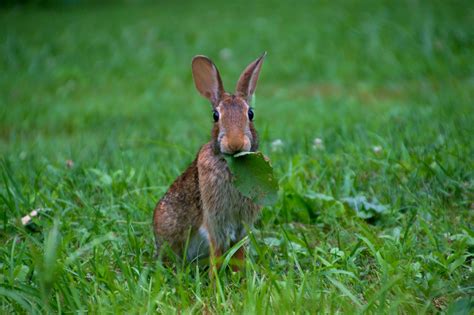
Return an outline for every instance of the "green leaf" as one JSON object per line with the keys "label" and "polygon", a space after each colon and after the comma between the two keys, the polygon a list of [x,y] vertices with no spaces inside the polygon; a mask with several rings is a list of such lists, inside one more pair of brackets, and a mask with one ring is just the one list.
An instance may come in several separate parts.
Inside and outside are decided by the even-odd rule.
{"label": "green leaf", "polygon": [[464,315],[473,314],[471,313],[474,309],[474,298],[472,297],[465,297],[457,300],[451,303],[448,308],[446,313],[450,315]]}
{"label": "green leaf", "polygon": [[269,206],[274,204],[277,199],[278,183],[273,173],[273,169],[269,162],[261,152],[244,152],[231,156],[225,156],[230,170],[233,175],[233,182],[235,186],[242,194],[250,199],[257,204]]}
{"label": "green leaf", "polygon": [[369,219],[377,216],[384,213],[388,210],[387,206],[380,204],[377,199],[373,198],[370,202],[366,197],[362,195],[357,195],[359,196],[343,198],[342,201],[347,204],[350,208],[354,210],[358,217],[365,219]]}

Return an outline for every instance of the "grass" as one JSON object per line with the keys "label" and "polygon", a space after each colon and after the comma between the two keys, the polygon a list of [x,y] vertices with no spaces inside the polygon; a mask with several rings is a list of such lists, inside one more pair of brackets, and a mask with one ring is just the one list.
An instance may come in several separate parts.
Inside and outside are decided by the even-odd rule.
{"label": "grass", "polygon": [[[474,62],[474,9],[470,2],[363,1],[303,3],[243,2],[232,4],[214,1],[181,3],[12,7],[0,11],[0,242],[0,312],[5,313],[279,313],[431,313],[468,314],[473,311],[474,225]],[[244,273],[221,272],[215,284],[210,283],[207,271],[194,265],[164,266],[153,258],[152,209],[172,181],[191,162],[200,145],[208,141],[211,125],[211,107],[198,95],[192,83],[190,61],[194,54],[205,54],[214,59],[230,91],[242,69],[264,51],[268,51],[256,95],[256,124],[261,136],[261,150],[271,158],[280,184],[278,204],[264,209],[261,219],[246,241],[250,252]],[[20,219],[34,209],[42,209],[33,226],[23,227]],[[321,138],[323,144],[313,148],[313,139]],[[274,140],[281,139],[282,147],[271,147]]]}

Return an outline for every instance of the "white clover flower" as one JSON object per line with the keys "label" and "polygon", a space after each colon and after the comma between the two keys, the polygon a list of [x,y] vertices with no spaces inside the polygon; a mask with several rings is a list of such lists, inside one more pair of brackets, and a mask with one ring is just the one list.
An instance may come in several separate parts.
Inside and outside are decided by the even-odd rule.
{"label": "white clover flower", "polygon": [[374,153],[376,154],[380,154],[382,151],[383,150],[381,146],[375,146],[372,148]]}
{"label": "white clover flower", "polygon": [[26,225],[31,221],[31,217],[28,215],[25,216],[21,218],[22,224],[23,225],[25,226]]}
{"label": "white clover flower", "polygon": [[33,210],[27,215],[21,218],[22,225],[27,225],[31,222],[34,217],[38,216],[39,212],[43,210],[42,208],[38,208],[38,209]]}
{"label": "white clover flower", "polygon": [[229,60],[232,56],[232,50],[229,48],[224,48],[220,50],[219,55],[221,59],[225,60]]}
{"label": "white clover flower", "polygon": [[274,152],[280,152],[283,148],[284,144],[282,140],[280,139],[275,139],[271,144],[271,150]]}
{"label": "white clover flower", "polygon": [[320,138],[315,138],[313,141],[313,149],[318,150],[324,150],[324,144],[322,139]]}

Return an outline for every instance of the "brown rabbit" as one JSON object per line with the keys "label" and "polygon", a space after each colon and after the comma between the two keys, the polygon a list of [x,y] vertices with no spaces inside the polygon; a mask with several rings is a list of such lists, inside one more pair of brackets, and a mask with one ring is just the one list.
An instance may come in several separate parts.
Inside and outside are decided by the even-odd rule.
{"label": "brown rabbit", "polygon": [[[223,155],[247,151],[256,151],[258,147],[258,137],[252,121],[254,114],[249,104],[254,94],[265,53],[246,68],[241,75],[237,84],[235,94],[225,92],[218,70],[211,60],[204,56],[193,57],[192,70],[195,85],[200,94],[209,99],[212,105],[214,123],[211,134],[211,141],[201,147],[196,158],[183,174],[179,176],[158,203],[154,212],[153,223],[158,253],[165,243],[177,254],[181,256],[186,249],[187,261],[211,256],[211,263],[246,235],[245,226],[251,226],[260,212],[260,207],[242,195],[232,184],[232,176]],[[233,267],[235,271],[244,258],[244,248],[240,247],[233,257],[237,262]]]}

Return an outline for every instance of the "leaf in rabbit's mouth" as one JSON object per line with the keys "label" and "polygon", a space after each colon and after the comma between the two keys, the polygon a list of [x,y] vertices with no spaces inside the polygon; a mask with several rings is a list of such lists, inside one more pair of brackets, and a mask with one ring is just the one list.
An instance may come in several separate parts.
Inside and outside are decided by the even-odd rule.
{"label": "leaf in rabbit's mouth", "polygon": [[232,156],[224,155],[230,170],[233,175],[233,182],[235,186],[240,192],[243,195],[251,199],[255,204],[270,206],[276,202],[278,190],[278,183],[273,173],[273,169],[269,162],[261,152],[242,152]]}

